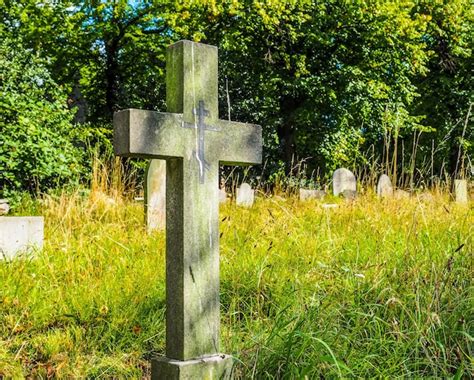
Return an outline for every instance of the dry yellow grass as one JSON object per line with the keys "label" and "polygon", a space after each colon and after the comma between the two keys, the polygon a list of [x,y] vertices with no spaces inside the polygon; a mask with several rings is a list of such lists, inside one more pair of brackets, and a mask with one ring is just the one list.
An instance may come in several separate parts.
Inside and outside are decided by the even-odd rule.
{"label": "dry yellow grass", "polygon": [[[469,376],[473,374],[472,242],[473,216],[471,208],[454,205],[447,196],[441,193],[421,198],[378,200],[369,193],[352,203],[336,199],[337,208],[325,210],[318,201],[302,203],[295,199],[259,197],[253,209],[242,209],[230,204],[221,208],[221,249],[222,351],[234,354],[241,362],[236,371],[238,376],[248,378],[360,377],[426,377]],[[40,205],[29,205],[25,212],[36,209],[46,216],[46,248],[35,258],[0,263],[0,374],[6,377],[40,376],[75,377],[141,377],[147,374],[149,356],[164,352],[164,232],[147,236],[143,224],[142,204],[105,194],[99,186],[87,196],[76,194],[45,198]]]}

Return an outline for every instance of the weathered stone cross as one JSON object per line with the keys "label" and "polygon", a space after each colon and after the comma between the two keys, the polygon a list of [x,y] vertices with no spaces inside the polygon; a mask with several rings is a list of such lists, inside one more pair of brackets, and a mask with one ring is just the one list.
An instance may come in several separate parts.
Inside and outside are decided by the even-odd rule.
{"label": "weathered stone cross", "polygon": [[166,357],[152,361],[152,377],[157,378],[175,379],[190,378],[220,378],[229,376],[232,365],[232,357],[219,354],[219,255],[218,192],[219,165],[257,164],[261,162],[262,140],[260,126],[218,119],[217,47],[185,41],[181,41],[168,47],[166,80],[168,113],[130,109],[117,112],[114,116],[114,147],[117,155],[133,157],[158,158],[166,161]]}

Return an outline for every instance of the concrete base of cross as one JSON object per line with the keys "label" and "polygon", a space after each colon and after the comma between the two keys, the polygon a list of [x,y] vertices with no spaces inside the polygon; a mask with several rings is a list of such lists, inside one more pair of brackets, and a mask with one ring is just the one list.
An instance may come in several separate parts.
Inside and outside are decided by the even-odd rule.
{"label": "concrete base of cross", "polygon": [[233,357],[223,354],[218,354],[211,356],[192,360],[182,361],[171,359],[164,357],[152,359],[152,380],[188,380],[195,379],[218,380],[228,380],[232,379],[233,365]]}

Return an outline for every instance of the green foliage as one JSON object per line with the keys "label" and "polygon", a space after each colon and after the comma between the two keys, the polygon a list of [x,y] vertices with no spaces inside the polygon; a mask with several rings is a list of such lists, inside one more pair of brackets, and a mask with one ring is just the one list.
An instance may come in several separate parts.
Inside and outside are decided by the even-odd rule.
{"label": "green foliage", "polygon": [[330,0],[319,2],[307,0],[287,1],[215,0],[183,1],[61,1],[40,3],[32,0],[6,1],[0,10],[4,20],[2,31],[13,39],[22,38],[24,46],[43,59],[55,82],[61,85],[74,102],[82,98],[86,122],[110,129],[113,111],[130,107],[165,111],[164,69],[166,45],[183,38],[219,46],[220,73],[219,94],[221,116],[261,124],[263,128],[267,171],[272,179],[284,164],[286,172],[294,168],[292,164],[304,159],[309,173],[318,169],[324,177],[338,166],[360,167],[367,164],[364,152],[371,150],[376,160],[383,163],[383,170],[396,176],[397,168],[414,174],[422,163],[432,159],[430,175],[440,176],[446,168],[451,175],[461,175],[458,160],[460,155],[466,163],[472,161],[472,118],[468,117],[468,110],[473,101],[472,62],[473,11],[469,0],[454,0],[449,2],[384,0],[375,2]]}
{"label": "green foliage", "polygon": [[[472,212],[467,208],[450,204],[446,195],[438,195],[425,202],[417,199],[382,201],[366,196],[349,205],[340,200],[338,209],[323,209],[317,201],[301,203],[293,199],[258,198],[255,207],[249,210],[227,205],[221,208],[221,350],[239,359],[235,377],[248,379],[359,378],[432,378],[469,377],[473,370],[472,303]],[[45,197],[39,206],[45,218],[45,249],[33,260],[0,261],[0,377],[32,377],[82,378],[86,377],[141,378],[148,375],[150,357],[163,354],[165,338],[165,237],[163,232],[147,236],[143,224],[143,204],[110,198],[92,191],[89,198],[78,196]]]}
{"label": "green foliage", "polygon": [[[416,76],[425,74],[428,55],[422,38],[428,22],[424,15],[414,13],[415,2],[378,2],[374,3],[329,1],[317,4],[310,1],[280,2],[226,1],[222,2],[185,2],[181,11],[182,26],[178,31],[185,37],[218,44],[221,49],[222,73],[229,79],[232,113],[248,121],[255,120],[264,126],[265,142],[270,159],[281,158],[288,164],[293,160],[312,157],[312,164],[330,169],[343,164],[349,165],[361,162],[360,147],[380,142],[390,125],[385,122],[387,110],[395,109],[398,123],[408,136],[419,126],[418,119],[412,112],[411,106],[419,94],[413,80]],[[192,15],[196,15],[197,21],[191,21]]]}
{"label": "green foliage", "polygon": [[[429,20],[423,39],[426,43],[429,54],[429,60],[426,66],[430,73],[424,78],[419,78],[415,84],[423,96],[416,101],[416,110],[419,114],[426,115],[425,124],[435,129],[436,133],[426,136],[425,143],[428,147],[431,139],[436,142],[436,155],[442,158],[442,164],[446,163],[448,171],[454,175],[465,175],[460,172],[459,153],[472,158],[474,150],[471,146],[463,146],[463,139],[469,141],[474,139],[474,130],[472,120],[472,111],[469,116],[470,107],[474,104],[474,83],[473,79],[474,61],[472,54],[474,43],[474,11],[472,5],[463,0],[455,0],[446,2],[421,1],[416,8],[419,13],[424,15]],[[465,124],[467,127],[462,140],[462,135]]]}
{"label": "green foliage", "polygon": [[72,124],[73,113],[67,106],[65,93],[52,79],[45,66],[45,62],[31,51],[24,48],[20,40],[3,39],[0,43],[0,136],[0,191],[5,195],[12,191],[25,190],[35,192],[77,181],[81,172],[81,150],[72,144],[77,133]]}

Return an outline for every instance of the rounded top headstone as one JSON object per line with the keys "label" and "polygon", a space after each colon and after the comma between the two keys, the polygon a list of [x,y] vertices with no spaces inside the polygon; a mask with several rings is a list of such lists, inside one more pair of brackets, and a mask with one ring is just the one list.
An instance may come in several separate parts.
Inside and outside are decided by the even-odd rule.
{"label": "rounded top headstone", "polygon": [[253,206],[254,200],[254,191],[248,183],[242,183],[242,185],[237,189],[236,204],[240,206],[249,207]]}
{"label": "rounded top headstone", "polygon": [[347,190],[353,192],[357,192],[357,184],[355,176],[351,171],[345,168],[338,168],[333,174],[333,195],[337,196]]}
{"label": "rounded top headstone", "polygon": [[381,197],[385,197],[392,196],[393,194],[393,188],[392,183],[388,175],[384,174],[382,174],[379,179],[377,186],[377,196]]}

